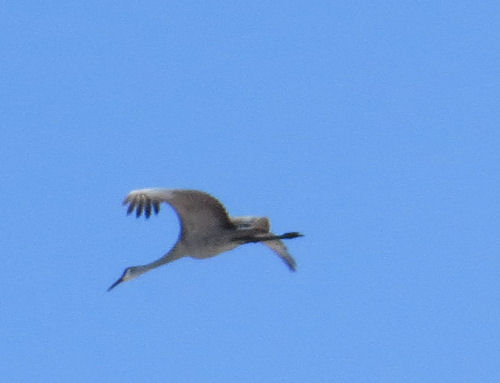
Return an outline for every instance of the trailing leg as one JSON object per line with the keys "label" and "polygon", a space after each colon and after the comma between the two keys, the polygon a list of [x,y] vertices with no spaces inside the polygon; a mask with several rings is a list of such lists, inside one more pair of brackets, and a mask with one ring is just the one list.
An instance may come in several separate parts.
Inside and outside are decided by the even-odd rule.
{"label": "trailing leg", "polygon": [[240,241],[244,243],[254,243],[274,240],[287,239],[291,239],[303,236],[303,235],[297,232],[290,232],[280,235],[275,235],[271,233],[267,233],[263,234],[262,233],[256,234],[252,236],[240,237],[235,239],[236,241]]}

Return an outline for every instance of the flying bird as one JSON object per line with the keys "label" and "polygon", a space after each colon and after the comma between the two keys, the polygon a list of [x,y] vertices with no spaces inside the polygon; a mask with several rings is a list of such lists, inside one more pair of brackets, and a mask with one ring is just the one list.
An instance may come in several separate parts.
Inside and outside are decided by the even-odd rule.
{"label": "flying bird", "polygon": [[295,238],[303,235],[297,232],[288,232],[281,235],[276,235],[270,232],[270,220],[265,217],[230,217],[221,202],[212,196],[202,191],[182,189],[149,188],[131,191],[122,203],[128,205],[127,214],[135,213],[137,218],[144,214],[147,219],[153,214],[159,214],[161,202],[169,204],[175,211],[179,217],[181,229],[178,240],[169,252],[157,260],[148,264],[129,267],[125,269],[121,277],[109,287],[108,292],[119,284],[133,279],[155,268],[186,256],[201,259],[212,257],[235,248],[243,244],[260,242],[267,246],[283,260],[292,272],[296,270],[296,263],[281,240]]}

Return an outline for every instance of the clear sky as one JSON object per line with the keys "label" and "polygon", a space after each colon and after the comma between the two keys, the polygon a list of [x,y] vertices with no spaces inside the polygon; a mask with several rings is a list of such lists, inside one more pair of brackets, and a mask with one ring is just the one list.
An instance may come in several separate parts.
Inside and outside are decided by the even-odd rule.
{"label": "clear sky", "polygon": [[[0,8],[0,188],[2,196],[0,306],[0,375],[3,382],[399,382],[500,382],[500,171],[500,2],[427,1],[387,2],[325,1],[115,1],[47,2],[5,1]],[[200,189],[219,197],[232,215],[267,215],[277,233],[300,230],[306,236],[286,242],[299,267],[294,274],[262,244],[248,245],[208,260],[182,259],[106,292],[125,267],[150,262],[168,251],[178,236],[179,224],[169,207],[148,221],[127,216],[121,202],[129,190],[151,186]]]}

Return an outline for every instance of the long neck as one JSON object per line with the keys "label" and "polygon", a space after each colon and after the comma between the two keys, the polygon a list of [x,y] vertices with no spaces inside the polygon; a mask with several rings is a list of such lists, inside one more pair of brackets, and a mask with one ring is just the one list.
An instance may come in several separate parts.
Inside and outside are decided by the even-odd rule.
{"label": "long neck", "polygon": [[148,264],[143,265],[139,266],[141,271],[141,274],[151,270],[160,266],[172,262],[182,257],[186,254],[182,249],[177,243],[169,252],[162,257],[155,261]]}

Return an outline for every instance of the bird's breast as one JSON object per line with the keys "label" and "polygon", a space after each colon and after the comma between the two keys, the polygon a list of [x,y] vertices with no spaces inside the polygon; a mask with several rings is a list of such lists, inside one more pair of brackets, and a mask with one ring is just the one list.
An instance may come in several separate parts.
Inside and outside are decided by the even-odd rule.
{"label": "bird's breast", "polygon": [[210,237],[205,239],[200,239],[197,243],[189,244],[186,249],[186,253],[190,256],[194,258],[200,258],[200,259],[212,257],[217,255],[221,253],[229,251],[239,246],[239,243],[228,238],[223,237],[219,238]]}

